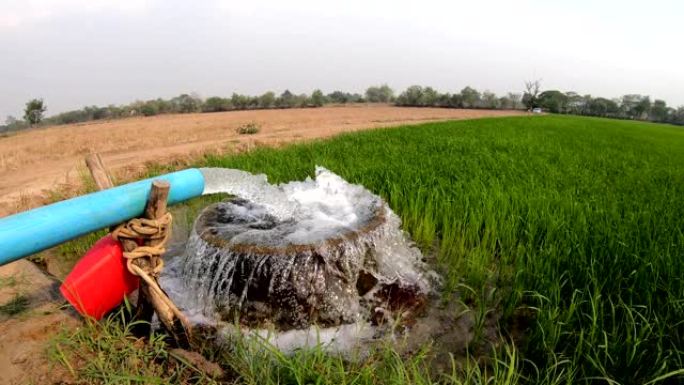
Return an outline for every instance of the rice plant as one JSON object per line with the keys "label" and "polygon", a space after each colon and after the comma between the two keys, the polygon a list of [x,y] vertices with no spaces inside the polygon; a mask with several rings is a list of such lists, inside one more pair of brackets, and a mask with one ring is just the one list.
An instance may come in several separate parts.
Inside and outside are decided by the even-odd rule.
{"label": "rice plant", "polygon": [[516,335],[515,324],[527,325],[513,344],[509,337],[484,360],[454,361],[452,373],[437,375],[428,370],[428,353],[403,358],[390,348],[382,349],[361,362],[347,361],[314,348],[288,357],[252,341],[236,343],[230,355],[214,355],[236,376],[229,380],[239,383],[359,383],[606,384],[681,383],[684,379],[684,197],[684,129],[666,125],[564,116],[538,116],[435,123],[355,133],[278,149],[258,149],[241,155],[209,155],[196,162],[197,166],[227,167],[267,174],[272,183],[313,177],[314,165],[322,166],[382,196],[402,219],[405,227],[425,254],[436,258],[437,268],[444,277],[443,300],[466,300],[480,327],[487,314],[497,312],[503,336]]}
{"label": "rice plant", "polygon": [[315,164],[323,166],[383,196],[404,221],[404,225],[425,253],[437,253],[447,293],[465,284],[479,294],[484,287],[497,287],[505,328],[520,308],[531,309],[533,321],[521,347],[520,374],[534,382],[550,382],[639,384],[654,380],[672,382],[683,380],[677,373],[684,365],[684,203],[684,130],[676,127],[635,122],[561,116],[507,118],[425,124],[350,134],[329,140],[291,146],[281,150],[260,149],[238,156],[207,156],[199,165],[238,168],[268,175],[271,181],[282,182],[312,176]]}

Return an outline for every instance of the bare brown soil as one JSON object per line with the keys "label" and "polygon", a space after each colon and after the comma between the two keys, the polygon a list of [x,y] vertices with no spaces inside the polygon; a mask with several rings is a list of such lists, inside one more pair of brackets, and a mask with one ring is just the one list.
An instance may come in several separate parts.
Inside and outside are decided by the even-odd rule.
{"label": "bare brown soil", "polygon": [[48,277],[29,261],[21,260],[0,267],[0,305],[5,305],[17,297],[25,298],[25,303],[15,315],[0,314],[0,384],[42,384],[61,383],[69,375],[60,367],[49,363],[47,355],[49,339],[65,327],[76,327],[80,320],[70,312],[60,309],[61,299],[57,287],[57,281]]}
{"label": "bare brown soil", "polygon": [[[41,203],[34,197],[61,186],[78,183],[85,155],[92,152],[98,152],[115,175],[138,169],[147,161],[167,161],[181,157],[190,157],[210,151],[245,151],[257,145],[277,146],[286,143],[324,137],[357,130],[431,121],[517,115],[520,111],[504,111],[395,107],[383,105],[357,105],[309,109],[265,110],[142,117],[111,121],[59,126],[33,130],[0,139],[0,217]],[[239,135],[235,128],[253,122],[262,129],[255,135]]]}

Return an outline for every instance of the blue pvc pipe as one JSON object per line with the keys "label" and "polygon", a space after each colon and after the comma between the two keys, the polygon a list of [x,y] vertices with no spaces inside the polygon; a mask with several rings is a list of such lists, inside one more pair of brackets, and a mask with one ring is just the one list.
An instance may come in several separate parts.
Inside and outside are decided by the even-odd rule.
{"label": "blue pvc pipe", "polygon": [[128,220],[142,215],[150,192],[152,180],[167,180],[170,184],[168,203],[170,205],[201,195],[204,189],[204,177],[198,169],[188,169],[120,186],[59,202],[0,219],[0,266],[41,251],[72,239]]}

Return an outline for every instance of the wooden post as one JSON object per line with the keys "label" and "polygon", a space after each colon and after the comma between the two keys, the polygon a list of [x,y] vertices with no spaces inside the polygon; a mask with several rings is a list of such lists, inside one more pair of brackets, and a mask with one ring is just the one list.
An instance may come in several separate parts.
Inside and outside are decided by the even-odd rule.
{"label": "wooden post", "polygon": [[114,187],[111,177],[98,153],[94,153],[88,155],[85,160],[86,165],[88,168],[99,190],[103,190]]}
{"label": "wooden post", "polygon": [[[160,180],[154,180],[152,184],[151,190],[145,210],[145,217],[149,219],[157,219],[161,217],[166,213],[167,201],[170,186],[168,182]],[[138,301],[138,312],[143,316],[142,321],[150,322],[155,308],[158,308],[158,304],[153,302],[155,296],[151,295],[149,286],[141,280],[142,297],[143,301]],[[159,244],[157,241],[149,241],[149,245],[152,246]],[[164,317],[160,313],[160,319]]]}
{"label": "wooden post", "polygon": [[145,216],[149,219],[158,219],[164,216],[167,210],[167,201],[170,189],[170,185],[168,181],[162,180],[153,180],[151,190],[145,210]]}
{"label": "wooden post", "polygon": [[[99,191],[108,189],[114,187],[111,175],[106,167],[99,154],[100,153],[92,153],[86,156],[85,161],[86,165],[90,172],[91,176],[92,176]],[[108,230],[113,231],[117,226],[113,226]]]}
{"label": "wooden post", "polygon": [[[152,317],[155,312],[164,326],[172,335],[180,346],[185,347],[189,346],[189,330],[185,329],[183,322],[175,317],[172,309],[157,295],[152,294],[152,290],[145,280],[141,278],[137,299],[135,319],[143,322],[137,323],[133,328],[133,333],[138,336],[145,336],[150,334]],[[150,192],[146,205],[144,215],[148,219],[159,219],[165,216],[167,211],[167,202],[170,189],[170,182],[163,180],[153,180]],[[99,154],[95,153],[86,156],[86,164],[99,190],[103,190],[113,187],[112,179]],[[149,263],[156,267],[159,261],[140,258],[132,262],[143,270],[147,270]],[[122,247],[125,252],[131,252],[138,247],[137,242],[131,239],[122,239]],[[157,246],[165,240],[147,240],[145,246]],[[150,277],[150,284],[156,284],[157,277]]]}
{"label": "wooden post", "polygon": [[[181,347],[189,347],[189,330],[186,330],[182,321],[176,318],[172,309],[164,301],[159,295],[155,295],[151,292],[152,288],[143,280],[141,280],[139,295],[137,312],[139,316],[138,320],[146,321],[140,325],[148,325],[146,330],[149,334],[149,322],[151,322],[152,315],[156,312],[162,324]],[[167,209],[167,201],[170,189],[170,185],[167,181],[161,180],[156,180],[152,182],[151,190],[145,210],[145,217],[149,219],[159,219],[166,215]],[[138,259],[133,263],[150,263],[155,267],[159,262],[155,260],[147,261],[143,259]],[[157,246],[164,240],[151,240],[146,242],[146,246]],[[164,296],[168,297],[164,291],[160,288]],[[157,277],[151,277],[156,283]]]}
{"label": "wooden post", "polygon": [[[150,331],[152,318],[157,304],[153,303],[154,296],[151,295],[149,286],[141,279],[138,294],[138,298],[136,312],[136,320],[144,321],[136,325],[133,332],[137,335],[148,335]],[[156,219],[162,217],[166,212],[167,202],[170,185],[167,181],[159,180],[154,180],[152,184],[144,214],[147,219]],[[130,252],[135,249],[138,245],[132,241],[128,241],[123,244],[124,251]],[[150,262],[141,259],[134,261],[133,263],[144,269],[146,268],[142,265]],[[153,242],[158,245],[158,242],[151,241],[150,246]]]}

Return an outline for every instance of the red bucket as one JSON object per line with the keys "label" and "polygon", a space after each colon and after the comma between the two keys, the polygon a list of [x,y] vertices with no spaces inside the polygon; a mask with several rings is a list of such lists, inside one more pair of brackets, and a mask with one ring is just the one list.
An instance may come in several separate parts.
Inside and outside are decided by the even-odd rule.
{"label": "red bucket", "polygon": [[125,297],[137,289],[139,285],[139,278],[128,271],[122,249],[121,244],[113,239],[109,234],[99,240],[79,261],[63,282],[60,288],[62,294],[80,314],[99,320],[108,312],[121,303]]}

